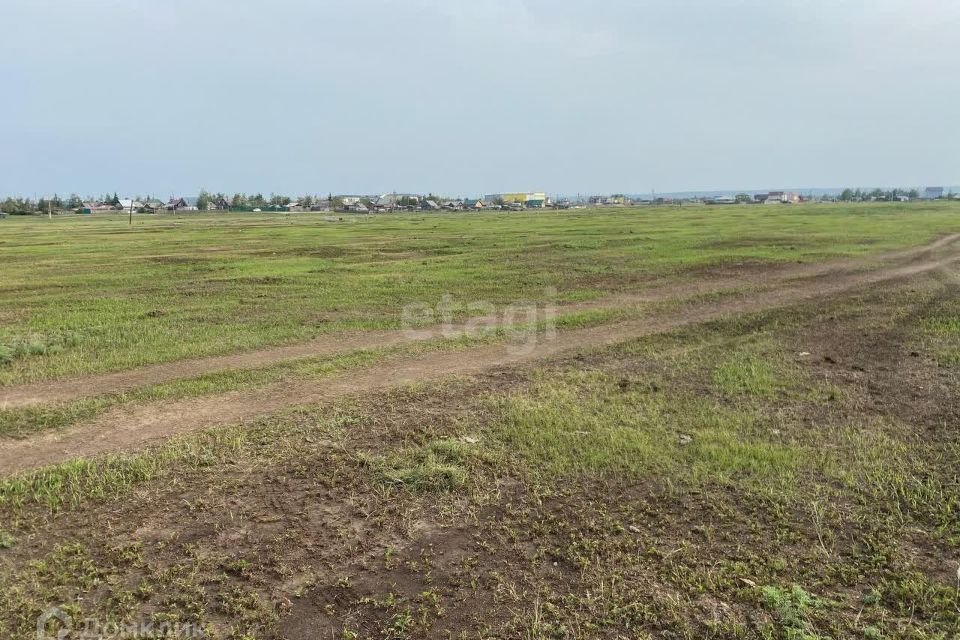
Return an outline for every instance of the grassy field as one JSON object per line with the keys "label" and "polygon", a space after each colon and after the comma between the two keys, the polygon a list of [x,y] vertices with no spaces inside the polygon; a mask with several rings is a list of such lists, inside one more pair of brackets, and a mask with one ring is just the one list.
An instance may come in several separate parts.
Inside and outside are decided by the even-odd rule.
{"label": "grassy field", "polygon": [[[195,625],[215,639],[596,639],[951,640],[960,637],[960,286],[956,263],[796,304],[739,313],[528,363],[291,406],[256,420],[194,431],[136,451],[115,452],[0,477],[0,638],[36,638],[36,617],[55,604],[78,621]],[[504,305],[553,285],[565,301],[699,280],[715,269],[744,277],[745,289],[772,264],[881,253],[960,230],[960,205],[892,205],[713,208],[359,218],[331,224],[307,215],[149,218],[130,231],[117,219],[0,221],[0,251],[15,264],[0,301],[7,345],[44,340],[61,348],[22,354],[3,365],[6,385],[302,339],[324,332],[397,326],[397,308],[414,298],[433,302],[445,293]],[[322,381],[396,358],[472,348],[494,336],[356,352],[181,380],[107,396],[0,412],[0,436],[35,437],[123,406],[219,394],[296,380]],[[619,311],[571,315],[560,327],[601,326],[622,317]],[[650,316],[704,303],[708,295],[664,301]]]}
{"label": "grassy field", "polygon": [[0,253],[5,268],[0,286],[0,386],[289,343],[344,330],[398,327],[403,306],[418,301],[433,305],[446,293],[461,301],[486,301],[498,307],[520,300],[543,301],[549,287],[557,289],[559,302],[597,298],[611,292],[640,289],[664,278],[692,278],[710,266],[747,262],[783,263],[871,253],[923,242],[944,231],[956,229],[957,205],[912,203],[881,205],[598,210],[513,214],[414,215],[347,218],[334,224],[317,215],[236,214],[211,216],[138,216],[130,229],[122,216],[8,219],[0,225]]}

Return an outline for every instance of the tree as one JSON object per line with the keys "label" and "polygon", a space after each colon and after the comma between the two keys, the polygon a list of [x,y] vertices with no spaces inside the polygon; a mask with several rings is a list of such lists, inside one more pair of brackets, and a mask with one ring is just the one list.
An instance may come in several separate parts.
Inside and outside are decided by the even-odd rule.
{"label": "tree", "polygon": [[25,199],[18,198],[16,199],[8,197],[0,206],[0,211],[12,215],[29,215],[35,213],[35,207],[33,203],[29,198]]}
{"label": "tree", "polygon": [[110,199],[110,203],[114,206],[119,206],[121,203],[117,193],[115,191],[111,200]]}
{"label": "tree", "polygon": [[242,193],[235,193],[231,200],[231,208],[238,209],[242,209],[248,207],[248,203],[246,195]]}
{"label": "tree", "polygon": [[67,208],[72,209],[78,209],[83,206],[83,202],[79,196],[74,193],[70,197],[67,203]]}
{"label": "tree", "polygon": [[207,211],[211,202],[211,196],[205,189],[201,189],[197,197],[197,207],[199,211]]}

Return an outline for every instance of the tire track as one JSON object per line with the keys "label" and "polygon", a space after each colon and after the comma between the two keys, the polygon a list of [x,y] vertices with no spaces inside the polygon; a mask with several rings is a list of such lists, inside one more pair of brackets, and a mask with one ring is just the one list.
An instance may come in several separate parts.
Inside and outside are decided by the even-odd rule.
{"label": "tire track", "polygon": [[[134,449],[181,434],[212,426],[241,423],[272,414],[292,406],[323,403],[342,397],[411,382],[423,382],[454,375],[468,375],[505,366],[513,366],[562,355],[581,349],[602,347],[639,337],[737,315],[794,305],[844,293],[853,289],[904,279],[951,266],[960,260],[958,254],[940,258],[929,257],[930,247],[912,254],[913,260],[905,265],[882,268],[864,273],[832,273],[717,302],[688,305],[680,309],[646,318],[597,327],[561,332],[554,339],[541,341],[531,348],[522,350],[503,344],[483,346],[455,352],[440,352],[405,357],[316,381],[286,382],[257,389],[176,401],[115,408],[89,423],[19,441],[0,443],[0,474],[7,475],[72,459]],[[938,249],[949,244],[945,239]]]}
{"label": "tire track", "polygon": [[[0,408],[13,409],[42,404],[64,403],[84,398],[125,392],[146,386],[236,369],[260,369],[282,362],[335,355],[360,350],[414,343],[428,338],[417,338],[402,330],[345,333],[323,336],[310,341],[240,353],[185,360],[146,366],[123,371],[32,383],[0,389]],[[764,272],[714,278],[678,285],[657,287],[638,293],[615,295],[595,301],[561,306],[557,313],[570,313],[617,308],[637,304],[658,302],[709,293],[718,293],[744,286],[775,286],[801,279],[850,274],[872,263],[920,260],[960,239],[960,234],[951,234],[926,245],[883,255],[819,264],[791,265],[771,268]],[[465,335],[485,327],[502,325],[498,316],[487,316],[473,319],[452,329],[452,334]]]}

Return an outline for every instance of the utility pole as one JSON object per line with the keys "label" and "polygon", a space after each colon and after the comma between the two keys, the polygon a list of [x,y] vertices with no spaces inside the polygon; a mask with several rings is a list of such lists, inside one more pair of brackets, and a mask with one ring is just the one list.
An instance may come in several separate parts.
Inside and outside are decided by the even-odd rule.
{"label": "utility pole", "polygon": [[134,203],[133,199],[131,198],[129,213],[129,225],[132,226],[133,205]]}
{"label": "utility pole", "polygon": [[48,219],[52,221],[52,200],[48,200]]}

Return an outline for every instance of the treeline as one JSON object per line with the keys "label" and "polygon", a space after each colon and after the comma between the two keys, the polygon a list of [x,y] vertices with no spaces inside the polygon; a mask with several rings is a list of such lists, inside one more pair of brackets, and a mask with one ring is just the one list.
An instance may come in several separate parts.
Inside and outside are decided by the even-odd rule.
{"label": "treeline", "polygon": [[897,188],[890,190],[885,190],[878,188],[869,191],[858,189],[853,189],[847,188],[838,196],[838,200],[847,202],[877,199],[895,200],[904,197],[911,199],[916,199],[920,197],[920,192],[916,189],[903,189]]}
{"label": "treeline", "polygon": [[[49,198],[43,197],[38,199],[6,197],[0,204],[0,211],[9,215],[29,215],[49,211],[78,210],[88,202],[115,206],[119,206],[121,201],[117,193],[109,194],[83,199],[77,193],[65,198],[55,195]],[[232,196],[222,193],[212,193],[202,189],[197,197],[197,209],[206,210],[208,205],[226,201],[231,208],[242,209],[280,207],[288,205],[294,201],[288,196],[273,194],[266,196],[260,193],[253,194],[237,193]],[[301,205],[310,206],[322,199],[318,196],[306,195],[297,200]],[[137,201],[145,201],[154,199],[149,196],[133,198]],[[329,200],[335,200],[330,195]]]}
{"label": "treeline", "polygon": [[[39,212],[70,210],[76,210],[84,206],[84,200],[78,194],[72,194],[67,198],[62,198],[56,194],[49,198],[42,197],[36,200],[29,198],[18,198],[8,197],[0,203],[0,212],[12,215],[29,215]],[[113,205],[120,205],[120,200],[117,193],[103,195],[98,199],[87,199]]]}
{"label": "treeline", "polygon": [[41,198],[35,201],[29,198],[17,198],[7,197],[0,205],[0,212],[12,215],[28,215],[49,210],[59,211],[65,209],[73,209],[81,207],[84,203],[78,195],[74,194],[67,199],[63,199],[56,195],[51,198]]}
{"label": "treeline", "polygon": [[[202,189],[197,197],[197,207],[202,210],[206,209],[209,204],[223,201],[229,204],[230,209],[248,209],[286,206],[297,201],[300,205],[308,207],[320,200],[320,196],[305,195],[295,200],[287,196],[272,193],[268,196],[258,193],[252,194],[236,193],[231,196],[221,193],[210,193]],[[332,199],[332,195],[327,198]]]}

